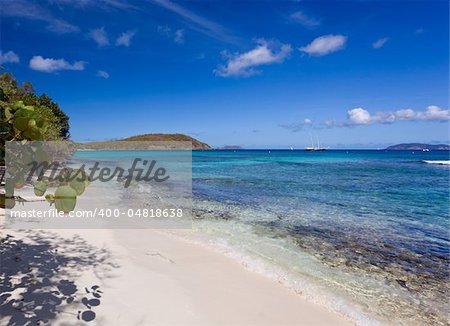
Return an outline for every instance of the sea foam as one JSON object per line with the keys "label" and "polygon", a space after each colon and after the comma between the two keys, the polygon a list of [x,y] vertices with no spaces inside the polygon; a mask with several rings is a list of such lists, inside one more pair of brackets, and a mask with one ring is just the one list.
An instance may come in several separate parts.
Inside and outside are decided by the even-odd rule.
{"label": "sea foam", "polygon": [[424,163],[431,164],[446,165],[450,165],[450,160],[423,160],[422,162]]}

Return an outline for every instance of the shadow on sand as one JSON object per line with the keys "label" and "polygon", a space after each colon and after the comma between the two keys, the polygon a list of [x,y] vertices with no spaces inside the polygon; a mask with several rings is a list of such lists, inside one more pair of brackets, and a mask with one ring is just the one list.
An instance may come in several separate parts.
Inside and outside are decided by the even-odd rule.
{"label": "shadow on sand", "polygon": [[[81,237],[63,238],[47,231],[32,230],[19,232],[25,235],[25,241],[17,240],[11,235],[0,235],[0,321],[3,325],[38,325],[51,324],[60,313],[70,314],[69,319],[73,319],[73,324],[77,324],[78,320],[91,321],[96,317],[91,307],[100,304],[100,293],[98,285],[88,284],[89,289],[83,286],[80,290],[75,282],[78,275],[87,270],[102,275],[96,275],[103,279],[108,276],[108,272],[117,267],[112,261],[108,250],[96,248],[86,243]],[[92,292],[97,293],[93,302],[86,301],[86,294]],[[81,313],[77,307],[88,309]]]}

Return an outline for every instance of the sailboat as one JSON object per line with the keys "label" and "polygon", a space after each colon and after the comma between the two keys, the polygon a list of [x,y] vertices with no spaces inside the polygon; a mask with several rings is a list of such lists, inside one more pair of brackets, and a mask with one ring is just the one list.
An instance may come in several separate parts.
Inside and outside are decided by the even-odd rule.
{"label": "sailboat", "polygon": [[317,146],[314,146],[314,143],[312,135],[310,133],[311,141],[311,146],[305,148],[305,151],[325,151],[326,149],[327,148],[320,147],[320,144],[319,139],[316,135],[317,142]]}

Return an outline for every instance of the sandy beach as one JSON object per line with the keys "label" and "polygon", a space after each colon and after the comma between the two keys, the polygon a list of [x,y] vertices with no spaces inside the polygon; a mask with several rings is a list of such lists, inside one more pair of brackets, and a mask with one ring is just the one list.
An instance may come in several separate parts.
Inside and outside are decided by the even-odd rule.
{"label": "sandy beach", "polygon": [[[238,201],[212,200],[231,185],[224,186],[220,179],[211,189],[211,177],[204,178],[209,182],[203,185],[197,176],[197,196],[194,200],[194,217],[185,217],[182,223],[167,223],[175,228],[154,229],[136,226],[137,219],[108,217],[85,218],[66,215],[32,219],[12,217],[7,219],[1,232],[0,267],[2,286],[0,290],[1,325],[174,325],[422,325],[445,325],[445,294],[433,290],[443,284],[445,273],[440,266],[445,263],[445,258],[433,257],[433,264],[425,265],[436,269],[433,279],[419,271],[411,274],[408,265],[403,266],[375,246],[383,240],[367,233],[373,230],[389,240],[397,238],[375,223],[353,223],[352,216],[358,216],[351,209],[331,210],[320,205],[308,206],[309,200],[290,208],[293,203],[279,196],[263,198],[263,206],[271,206],[271,211],[263,211],[259,205],[237,205]],[[152,194],[147,187],[124,189],[113,185],[93,182],[77,201],[77,212],[90,212],[122,202],[135,210],[152,205]],[[46,200],[36,195],[33,187],[27,185],[15,191],[26,203],[17,200],[13,212],[46,212],[52,207]],[[423,268],[405,255],[401,262],[410,264],[411,268]],[[330,224],[338,231],[348,227],[348,233],[330,233]],[[241,193],[241,186],[232,184],[233,195]],[[426,312],[420,315],[418,302],[422,302]],[[294,193],[296,200],[302,200],[301,194]],[[422,291],[421,285],[428,286],[429,292]],[[251,194],[258,194],[262,189],[256,188]],[[253,199],[247,197],[244,203],[251,203]],[[417,169],[427,168],[421,162]]]}
{"label": "sandy beach", "polygon": [[[45,318],[45,308],[52,325],[86,324],[83,320],[92,318],[92,311],[96,316],[88,323],[94,325],[225,325],[352,325],[349,321],[338,315],[306,301],[280,284],[247,270],[240,264],[210,248],[187,242],[163,231],[149,230],[53,230],[13,231],[1,232],[14,236],[8,242],[14,242],[23,248],[5,253],[2,269],[6,275],[23,277],[22,269],[16,267],[26,264],[37,267],[27,273],[43,284],[37,292],[48,291],[49,296],[55,286],[63,293],[68,293],[61,286],[61,281],[72,282],[76,289],[72,289],[73,302],[55,304],[55,309],[41,307],[52,304],[47,300],[31,300],[32,296],[26,294],[25,281],[16,280],[13,291],[1,294],[2,300],[10,301],[10,309],[5,309],[0,323],[16,325],[26,312],[32,314],[29,305],[20,309],[17,303],[24,299],[36,309],[41,309],[42,313],[34,311],[38,318]],[[46,252],[68,259],[59,259],[61,266],[55,266],[46,276],[39,272],[46,272]],[[32,250],[33,246],[46,244],[42,249],[42,267],[37,257],[29,257],[27,250]],[[88,301],[97,298],[92,305]]]}
{"label": "sandy beach", "polygon": [[1,0],[0,99],[0,326],[135,326],[157,325],[246,326],[267,325],[450,326],[450,203],[449,16],[449,1],[364,1],[319,1],[43,0]]}

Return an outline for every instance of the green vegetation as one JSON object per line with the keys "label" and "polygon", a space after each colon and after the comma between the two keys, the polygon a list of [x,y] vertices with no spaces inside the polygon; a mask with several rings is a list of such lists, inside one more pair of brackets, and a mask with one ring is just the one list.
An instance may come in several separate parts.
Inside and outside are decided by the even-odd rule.
{"label": "green vegetation", "polygon": [[[21,141],[14,149],[9,151],[11,166],[8,166],[8,181],[5,186],[5,190],[0,196],[0,208],[13,208],[15,203],[14,189],[19,189],[25,185],[24,171],[29,169],[28,164],[32,162],[41,163],[51,161],[48,153],[41,143],[33,143],[33,141],[57,141],[66,140],[69,136],[69,118],[49,96],[45,94],[37,95],[32,85],[28,81],[20,85],[11,73],[1,73],[0,78],[0,101],[1,113],[0,130],[1,134],[0,153],[0,165],[5,165],[6,149],[6,143],[10,141]],[[68,196],[57,196],[47,195],[46,199],[50,202],[56,204],[57,209],[66,212],[74,208],[77,196],[84,191],[85,183],[81,185],[73,180],[71,185],[67,185],[67,180],[62,180],[61,184],[57,185],[56,193],[68,194],[67,188],[73,187]],[[34,191],[37,196],[44,196],[49,186],[48,180],[43,179],[34,183]]]}
{"label": "green vegetation", "polygon": [[207,144],[200,141],[192,137],[182,134],[145,134],[143,135],[139,135],[121,139],[123,141],[180,141],[191,142],[194,149],[210,149],[211,147]]}
{"label": "green vegetation", "polygon": [[[11,73],[2,73],[0,76],[0,105],[2,109],[2,116],[0,129],[2,134],[2,141],[15,140],[45,140],[50,141],[57,140],[68,139],[70,135],[69,130],[69,118],[49,96],[45,94],[38,95],[30,82],[25,82],[21,86]],[[29,128],[25,128],[25,119],[21,119],[20,122],[16,122],[16,127],[12,122],[16,119],[14,116],[21,108],[27,110],[29,114],[25,114],[25,117],[30,116],[33,120],[36,116],[42,123],[41,127],[34,125],[31,120]],[[17,113],[17,117],[21,115],[24,116],[24,112],[22,109],[21,113]]]}
{"label": "green vegetation", "polygon": [[81,149],[100,150],[121,150],[134,149],[132,142],[160,142],[160,144],[151,144],[146,148],[147,144],[141,143],[137,144],[135,149],[188,149],[187,147],[182,145],[181,146],[172,142],[183,142],[190,143],[189,150],[190,148],[197,150],[212,149],[209,145],[189,136],[182,134],[163,134],[160,133],[156,134],[147,134],[134,136],[114,141],[104,141],[84,143],[77,144],[77,148]]}

